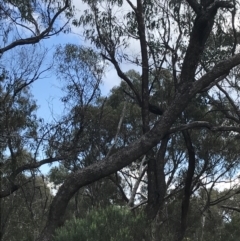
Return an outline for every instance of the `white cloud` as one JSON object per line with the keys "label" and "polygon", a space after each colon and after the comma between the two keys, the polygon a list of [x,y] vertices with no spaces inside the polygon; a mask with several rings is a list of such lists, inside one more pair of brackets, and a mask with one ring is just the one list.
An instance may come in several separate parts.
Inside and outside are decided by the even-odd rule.
{"label": "white cloud", "polygon": [[[121,81],[121,79],[119,78],[113,65],[110,65],[106,72],[105,76],[103,80],[102,89],[102,94],[107,95],[112,88],[119,85]],[[130,39],[129,42],[129,46],[128,48],[123,50],[124,53],[129,55],[131,58],[135,60],[138,55],[139,57],[140,51],[140,46],[139,42],[134,39]],[[118,16],[119,22],[119,23],[124,21],[123,19],[123,15],[129,11],[131,9],[129,5],[125,0],[123,4],[120,8],[114,8],[114,13]],[[81,27],[72,27],[72,31],[75,35],[79,37],[79,44],[80,44],[88,46],[92,46],[89,41],[86,41],[83,36],[83,28]],[[77,15],[76,14],[76,18],[80,18],[81,14],[88,8],[88,5],[78,0],[73,0],[73,5],[75,6]],[[135,65],[128,62],[121,64],[121,68],[123,72],[126,72],[131,69],[140,70]]]}

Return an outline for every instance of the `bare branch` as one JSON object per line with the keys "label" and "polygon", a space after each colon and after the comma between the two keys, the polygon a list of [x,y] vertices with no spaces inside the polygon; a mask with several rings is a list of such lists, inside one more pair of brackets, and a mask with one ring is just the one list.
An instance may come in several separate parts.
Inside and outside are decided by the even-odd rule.
{"label": "bare branch", "polygon": [[145,174],[147,169],[147,165],[146,164],[143,168],[143,164],[146,160],[145,161],[146,157],[145,155],[144,158],[142,160],[140,168],[140,173],[138,178],[134,185],[131,195],[129,199],[128,205],[129,207],[133,207],[134,203],[134,199],[136,195],[137,190],[143,177]]}
{"label": "bare branch", "polygon": [[240,134],[240,127],[232,126],[215,126],[208,122],[204,121],[197,121],[186,124],[183,124],[176,127],[174,127],[169,130],[169,134],[174,133],[180,131],[197,128],[204,128],[208,129],[212,131],[230,131],[239,132]]}
{"label": "bare branch", "polygon": [[236,207],[232,207],[224,205],[220,206],[223,208],[224,208],[235,211],[240,212],[240,208]]}
{"label": "bare branch", "polygon": [[124,116],[125,116],[126,106],[126,102],[124,102],[124,106],[122,111],[118,125],[116,134],[114,140],[114,141],[107,154],[106,157],[107,158],[109,157],[113,148],[116,144],[119,133],[121,129],[122,124]]}
{"label": "bare branch", "polygon": [[48,164],[53,163],[53,162],[62,160],[62,158],[60,157],[57,157],[53,158],[49,158],[41,160],[41,161],[29,163],[22,166],[16,169],[11,175],[11,177],[14,177],[20,173],[24,171],[30,170],[38,168],[43,165],[46,164]]}
{"label": "bare branch", "polygon": [[136,6],[134,6],[132,2],[130,0],[126,0],[127,2],[136,13],[136,9],[137,10]]}

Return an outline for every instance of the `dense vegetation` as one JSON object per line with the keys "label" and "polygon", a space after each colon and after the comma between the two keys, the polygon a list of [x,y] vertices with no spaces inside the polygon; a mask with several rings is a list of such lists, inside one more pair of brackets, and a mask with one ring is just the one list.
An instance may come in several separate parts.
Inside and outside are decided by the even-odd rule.
{"label": "dense vegetation", "polygon": [[[240,60],[239,45],[239,2],[235,0],[222,1],[218,0],[160,0],[84,0],[80,1],[34,0],[5,0],[0,3],[0,195],[0,240],[39,240],[43,241],[108,240],[182,241],[209,240],[231,241],[239,239],[240,211],[240,188],[239,183],[240,151],[239,142],[240,138],[239,71]],[[58,80],[61,92],[58,103],[53,109],[62,109],[62,114],[53,115],[50,121],[39,115],[37,98],[33,95],[33,84],[49,76]],[[78,44],[70,42],[45,48],[50,43],[45,40],[57,37],[66,40],[74,32],[82,37]],[[101,92],[103,82],[110,77],[109,69],[117,75],[117,79],[111,79],[113,83],[120,81],[105,97]],[[39,168],[50,163],[48,174],[42,173]],[[50,189],[50,185],[56,185],[54,192]]]}

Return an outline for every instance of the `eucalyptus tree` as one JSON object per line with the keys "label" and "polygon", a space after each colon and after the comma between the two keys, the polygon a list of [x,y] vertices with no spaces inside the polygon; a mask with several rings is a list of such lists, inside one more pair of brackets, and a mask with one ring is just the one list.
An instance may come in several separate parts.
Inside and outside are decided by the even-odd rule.
{"label": "eucalyptus tree", "polygon": [[[0,102],[0,111],[1,115],[0,119],[1,127],[0,135],[1,139],[1,173],[8,182],[2,185],[0,196],[2,198],[8,196],[14,191],[20,188],[21,184],[17,182],[17,176],[21,175],[22,171],[27,170],[25,165],[30,163],[34,166],[33,160],[38,150],[38,131],[42,121],[36,116],[37,104],[31,93],[30,86],[31,84],[43,76],[50,67],[42,68],[46,57],[46,50],[41,49],[33,46],[22,46],[16,51],[9,51],[8,55],[2,56],[0,63],[1,76],[0,91],[1,95]],[[24,62],[22,59],[24,56]]]}
{"label": "eucalyptus tree", "polygon": [[[23,99],[29,94],[29,86],[35,81],[41,77],[43,73],[49,70],[50,66],[44,70],[42,65],[46,55],[46,50],[40,53],[35,48],[31,48],[31,46],[62,31],[69,31],[68,24],[72,16],[74,10],[71,5],[71,1],[30,1],[32,0],[20,1],[16,0],[10,1],[5,0],[0,3],[0,49],[1,61],[0,65],[1,77],[1,85],[0,89],[1,93],[0,107],[1,111],[1,160],[3,157],[3,153],[9,146],[8,138],[12,139],[16,131],[18,138],[21,131],[24,132],[26,127],[24,121],[30,121],[31,117],[36,119],[36,115],[28,118],[32,111],[36,110],[36,102],[32,103],[30,98],[29,103]],[[44,160],[41,164],[31,163],[30,166],[18,167],[15,171],[14,177],[26,169],[36,168],[47,162]],[[16,186],[11,190],[2,190],[0,197],[10,195],[13,190],[16,190]],[[26,116],[22,116],[21,108],[31,109],[25,112]],[[19,47],[16,52],[11,51],[16,47]],[[24,48],[23,45],[30,45],[30,48]],[[32,123],[33,127],[36,123],[33,119]],[[20,111],[16,114],[18,106]],[[15,121],[17,114],[19,119]]]}
{"label": "eucalyptus tree", "polygon": [[[0,203],[1,207],[0,212],[1,234],[0,238],[4,239],[15,240],[18,235],[20,229],[26,229],[26,240],[36,239],[43,224],[48,210],[48,205],[51,199],[51,195],[46,187],[46,181],[42,175],[43,188],[39,188],[38,182],[39,176],[39,167],[47,163],[64,160],[66,166],[70,169],[75,166],[74,164],[76,153],[85,147],[86,143],[81,146],[78,143],[81,133],[78,126],[83,125],[84,134],[87,141],[91,140],[86,131],[86,124],[89,119],[89,113],[85,112],[99,94],[99,84],[101,80],[102,70],[102,65],[98,63],[97,55],[90,50],[76,47],[71,45],[66,47],[66,53],[60,46],[57,51],[56,62],[59,60],[58,72],[60,78],[68,78],[68,74],[76,70],[75,74],[80,78],[67,83],[67,90],[72,93],[72,89],[78,87],[79,92],[71,96],[71,101],[78,101],[78,105],[69,111],[73,114],[68,116],[63,116],[61,120],[52,124],[44,123],[43,119],[36,117],[37,105],[31,93],[31,84],[41,78],[51,69],[52,65],[43,68],[47,52],[36,46],[23,46],[14,51],[10,50],[1,58],[0,109],[1,114],[0,121],[1,129],[0,133],[1,141],[1,164],[0,169],[1,173],[0,180],[1,187],[0,198]],[[14,223],[14,218],[19,225],[12,234],[9,231]],[[61,63],[65,61],[62,57],[67,59],[68,66]],[[66,103],[67,99],[63,97],[62,102]],[[43,154],[46,158],[40,158]]]}
{"label": "eucalyptus tree", "polygon": [[[31,170],[31,165],[35,166],[34,160],[38,144],[38,130],[40,125],[40,121],[36,115],[37,105],[30,91],[30,85],[44,74],[50,68],[43,69],[42,65],[46,56],[46,50],[40,51],[39,48],[32,46],[23,46],[13,53],[10,49],[8,55],[1,56],[0,62],[1,77],[0,88],[0,123],[1,127],[0,134],[0,184],[1,188],[0,195],[0,240],[6,238],[6,232],[9,232],[9,220],[13,219],[14,213],[18,211],[21,206],[16,205],[25,201],[21,192],[28,184],[28,188],[32,187],[29,182],[35,183],[36,172]],[[18,219],[18,223],[24,223],[23,220],[19,214]],[[23,172],[28,170],[28,177]],[[34,193],[34,187],[33,189],[31,193]],[[29,200],[30,205],[31,207],[31,200]],[[12,195],[14,191],[16,195]],[[24,62],[22,59],[24,56]]]}
{"label": "eucalyptus tree", "polygon": [[[236,155],[239,151],[235,144],[233,149],[232,144],[237,142],[236,136],[239,131],[239,105],[237,99],[239,87],[238,82],[238,66],[240,62],[240,56],[237,52],[238,42],[238,30],[236,23],[238,12],[238,1],[199,1],[195,0],[177,1],[145,1],[139,0],[135,2],[128,0],[124,1],[102,0],[96,1],[84,0],[88,7],[80,18],[74,21],[75,25],[83,27],[83,34],[100,53],[104,61],[109,62],[115,69],[118,75],[128,86],[132,92],[131,97],[141,109],[141,136],[119,150],[108,155],[104,158],[100,155],[98,161],[69,175],[60,188],[51,205],[46,226],[39,240],[50,240],[56,228],[63,223],[65,210],[70,199],[80,188],[118,171],[145,155],[148,160],[148,187],[147,207],[150,218],[154,220],[155,215],[161,215],[161,208],[164,203],[166,192],[166,183],[163,166],[168,167],[168,147],[174,144],[174,139],[182,140],[182,145],[184,156],[184,163],[180,169],[181,176],[179,182],[181,197],[180,211],[176,220],[177,229],[172,238],[174,240],[183,240],[187,227],[187,219],[189,211],[191,195],[197,187],[202,185],[204,172],[215,179],[214,183],[229,174],[229,170],[237,166],[239,161]],[[133,81],[122,71],[125,63],[136,66],[141,72],[141,85],[138,89]],[[162,85],[159,76],[163,70],[168,70],[172,76],[170,96]],[[150,78],[153,78],[153,83],[159,83],[161,90],[154,101],[151,98],[154,94]],[[212,151],[207,143],[216,139],[222,143]],[[150,113],[157,115],[155,121],[150,121]],[[207,172],[214,163],[217,170]],[[155,157],[151,158],[154,148],[158,148]],[[200,154],[200,150],[205,151],[205,155]],[[52,151],[53,156],[60,153]],[[216,171],[221,171],[216,178]],[[75,145],[81,142],[77,140]],[[220,150],[220,146],[226,149]],[[227,156],[231,161],[227,162]]]}

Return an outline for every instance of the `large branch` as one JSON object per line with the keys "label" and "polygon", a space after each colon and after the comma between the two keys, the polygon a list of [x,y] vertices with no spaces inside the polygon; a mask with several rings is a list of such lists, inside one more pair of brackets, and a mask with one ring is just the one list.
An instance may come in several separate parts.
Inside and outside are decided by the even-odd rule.
{"label": "large branch", "polygon": [[212,131],[230,131],[239,132],[240,134],[240,127],[234,126],[215,126],[210,123],[206,121],[196,121],[186,124],[179,125],[170,129],[169,132],[169,134],[174,133],[180,131],[197,128],[204,128],[208,129]]}
{"label": "large branch", "polygon": [[223,205],[220,207],[225,208],[231,210],[236,211],[240,213],[240,208],[236,207],[232,207]]}
{"label": "large branch", "polygon": [[21,166],[15,170],[15,172],[10,176],[15,176],[24,171],[29,170],[35,169],[40,167],[45,164],[49,164],[55,162],[55,161],[59,161],[63,158],[54,157],[56,158],[49,158],[41,160],[41,161],[29,163],[22,166]]}
{"label": "large branch", "polygon": [[234,67],[240,64],[240,53],[230,58],[217,64],[215,67],[196,82],[187,82],[182,85],[175,97],[175,98],[160,119],[150,131],[143,135],[140,139],[136,141],[112,155],[108,158],[80,170],[68,177],[60,188],[57,194],[54,198],[50,208],[47,224],[38,240],[45,241],[50,241],[56,228],[63,223],[64,214],[69,201],[76,192],[82,187],[94,182],[115,172],[130,164],[132,162],[139,158],[156,145],[167,135],[172,125],[187,106],[191,99],[199,92],[206,87],[217,78],[229,72]]}
{"label": "large branch", "polygon": [[[181,78],[181,82],[194,81],[195,74],[199,61],[204,50],[205,45],[208,38],[212,30],[214,23],[214,19],[216,15],[219,8],[233,8],[234,6],[230,3],[223,1],[217,1],[212,4],[205,10],[201,10],[197,15],[195,19],[193,28],[190,37],[189,43],[184,60],[182,68]],[[187,1],[192,4],[196,1],[192,0],[193,1]]]}

